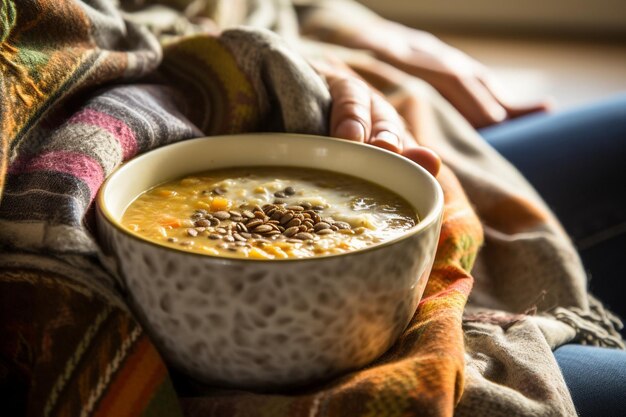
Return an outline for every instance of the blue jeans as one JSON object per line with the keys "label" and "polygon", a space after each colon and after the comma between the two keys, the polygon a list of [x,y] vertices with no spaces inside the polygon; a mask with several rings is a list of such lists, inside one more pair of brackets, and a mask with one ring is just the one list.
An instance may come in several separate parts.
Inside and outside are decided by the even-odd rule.
{"label": "blue jeans", "polygon": [[570,391],[577,411],[581,417],[621,417],[626,416],[626,351],[579,345],[566,345],[555,350],[554,354],[563,374],[566,383]]}
{"label": "blue jeans", "polygon": [[[518,168],[538,191],[559,218],[576,245],[588,273],[590,290],[622,318],[626,317],[626,304],[620,283],[626,276],[621,261],[626,254],[626,94],[621,94],[596,104],[555,114],[537,114],[514,120],[481,130],[481,135],[497,150]],[[626,416],[626,352],[601,348],[575,345],[567,345],[556,349],[555,355],[571,393],[578,413],[582,416]]]}

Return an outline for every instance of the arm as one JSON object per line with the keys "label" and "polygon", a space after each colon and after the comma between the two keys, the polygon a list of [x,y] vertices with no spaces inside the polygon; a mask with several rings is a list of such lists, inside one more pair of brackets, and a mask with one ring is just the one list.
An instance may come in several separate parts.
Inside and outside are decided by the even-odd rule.
{"label": "arm", "polygon": [[445,98],[476,128],[483,127],[532,112],[548,110],[549,104],[545,101],[527,106],[514,106],[506,101],[496,87],[494,78],[489,69],[461,51],[448,45],[429,33],[411,28],[386,20],[363,7],[349,0],[318,1],[304,0],[296,0],[302,5],[300,14],[303,34],[318,40],[351,48],[370,51],[377,58],[429,83]]}

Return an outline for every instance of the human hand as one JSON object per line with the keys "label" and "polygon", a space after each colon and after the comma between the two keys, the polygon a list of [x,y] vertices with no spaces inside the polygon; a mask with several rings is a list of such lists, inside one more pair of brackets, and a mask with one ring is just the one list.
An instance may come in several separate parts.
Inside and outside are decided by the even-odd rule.
{"label": "human hand", "polygon": [[547,111],[551,105],[545,100],[534,104],[523,106],[516,106],[507,102],[488,68],[459,50],[446,44],[431,34],[381,19],[360,35],[355,46],[372,50],[381,59],[412,75],[419,77],[433,86],[476,128],[485,127],[512,118],[539,111]]}
{"label": "human hand", "polygon": [[436,176],[441,164],[440,158],[431,150],[418,144],[415,139],[407,129],[402,119],[392,105],[380,94],[349,70],[317,65],[316,68],[326,77],[332,99],[330,123],[330,135],[336,137],[370,144],[402,155],[415,162]]}

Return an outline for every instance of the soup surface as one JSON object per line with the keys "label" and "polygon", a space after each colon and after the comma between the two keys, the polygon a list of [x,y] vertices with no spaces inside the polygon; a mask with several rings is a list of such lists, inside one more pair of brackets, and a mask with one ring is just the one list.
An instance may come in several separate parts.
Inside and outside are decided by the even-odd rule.
{"label": "soup surface", "polygon": [[252,167],[207,171],[160,185],[143,193],[129,205],[122,218],[122,224],[135,233],[157,243],[203,254],[260,259],[302,258],[335,254],[356,250],[392,239],[417,224],[418,216],[412,206],[398,195],[376,184],[350,176],[328,171],[279,167]]}

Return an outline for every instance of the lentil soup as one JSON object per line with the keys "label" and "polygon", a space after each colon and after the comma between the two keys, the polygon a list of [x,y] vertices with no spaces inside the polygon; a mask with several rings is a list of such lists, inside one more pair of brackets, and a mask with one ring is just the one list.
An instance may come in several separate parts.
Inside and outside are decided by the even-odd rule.
{"label": "lentil soup", "polygon": [[122,224],[134,233],[160,244],[198,253],[231,257],[262,259],[303,258],[343,253],[360,249],[393,239],[416,225],[419,220],[416,212],[410,204],[398,195],[376,184],[351,176],[323,170],[280,167],[253,167],[207,171],[162,184],[143,193],[130,204],[123,215]]}

